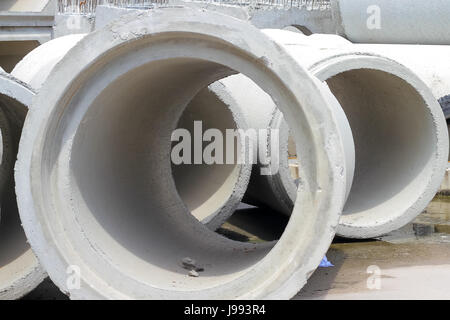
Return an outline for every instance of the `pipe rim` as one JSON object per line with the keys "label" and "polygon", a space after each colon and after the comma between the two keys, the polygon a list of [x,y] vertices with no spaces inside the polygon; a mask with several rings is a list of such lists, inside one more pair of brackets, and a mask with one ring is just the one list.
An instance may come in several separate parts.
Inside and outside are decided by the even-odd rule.
{"label": "pipe rim", "polygon": [[[46,118],[55,120],[60,119],[58,112],[68,101],[68,88],[81,87],[81,82],[89,69],[105,57],[110,50],[122,48],[135,41],[142,41],[158,34],[170,34],[170,30],[205,38],[217,40],[227,48],[232,48],[243,54],[250,64],[256,66],[264,65],[264,72],[271,72],[283,89],[298,106],[304,106],[299,110],[290,106],[288,122],[293,122],[301,117],[310,124],[309,131],[313,138],[309,144],[315,152],[314,170],[300,186],[296,209],[282,237],[272,250],[247,273],[231,283],[209,290],[189,293],[189,299],[230,297],[239,298],[289,298],[295,294],[318,265],[332,240],[343,204],[345,179],[340,173],[344,158],[337,130],[329,111],[322,107],[327,103],[318,88],[319,84],[299,66],[277,45],[272,42],[255,28],[239,20],[220,14],[178,8],[174,9],[156,9],[150,12],[129,14],[103,29],[90,34],[80,41],[64,59],[57,65],[40,91],[26,120],[16,168],[17,189],[21,216],[30,243],[54,282],[73,298],[131,298],[116,288],[111,288],[99,273],[83,276],[81,289],[69,291],[65,282],[65,274],[67,266],[76,262],[86,271],[84,263],[76,252],[61,249],[64,234],[58,232],[54,222],[46,216],[52,212],[44,210],[50,205],[44,194],[45,186],[41,186],[43,153],[48,145],[42,139],[51,137],[52,131],[51,125],[45,123]],[[301,95],[295,89],[292,79],[303,78],[305,90],[316,93]],[[299,230],[315,239],[301,243],[291,240],[297,238]],[[146,297],[175,297],[165,292],[156,292],[150,287]],[[234,287],[233,294],[223,293],[239,280],[239,293]],[[283,262],[283,266],[274,269],[271,259]],[[289,250],[280,250],[281,244],[287,245]],[[172,14],[177,14],[177,21],[172,21]],[[270,63],[279,60],[287,64]],[[71,66],[76,60],[76,68]],[[307,225],[313,228],[307,230]]]}
{"label": "pipe rim", "polygon": [[[40,265],[36,257],[34,257],[34,263],[31,265],[25,268],[13,279],[0,288],[0,300],[7,299],[9,300],[14,299],[18,299],[24,296],[38,286],[43,281],[46,276],[45,272]],[[0,71],[0,95],[5,95],[28,108],[31,104],[35,93],[29,86],[9,74]],[[15,116],[15,110],[10,110],[11,112],[10,116]],[[31,248],[27,249],[31,252]],[[15,119],[9,119],[10,121]]]}
{"label": "pipe rim", "polygon": [[[222,201],[218,207],[208,215],[191,213],[198,219],[212,230],[216,230],[230,218],[240,204],[248,185],[252,169],[252,165],[247,162],[242,164],[235,164],[235,166],[229,174],[227,179],[234,175],[232,182],[227,190],[226,196],[216,197]],[[245,130],[249,129],[244,116],[239,108],[237,103],[225,86],[218,81],[201,90],[188,105],[179,120],[181,120],[185,112],[189,110],[189,106],[197,99],[199,95],[203,95],[207,94],[213,96],[224,105],[231,118],[236,129]],[[240,149],[244,155],[249,150],[248,145]],[[174,168],[172,166],[172,175],[177,185]],[[177,186],[177,190],[181,198],[183,198]],[[201,204],[203,206],[209,198]],[[233,174],[237,172],[237,175]]]}

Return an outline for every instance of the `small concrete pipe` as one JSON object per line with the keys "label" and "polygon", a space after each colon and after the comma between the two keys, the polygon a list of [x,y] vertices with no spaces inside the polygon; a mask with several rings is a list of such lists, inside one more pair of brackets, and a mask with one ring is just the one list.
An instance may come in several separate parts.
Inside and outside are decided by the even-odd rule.
{"label": "small concrete pipe", "polygon": [[[205,163],[195,164],[191,158],[190,164],[172,164],[172,172],[176,188],[179,195],[193,216],[213,230],[218,228],[232,215],[242,199],[247,189],[252,167],[250,163],[232,164],[227,164],[219,159],[218,163]],[[195,138],[195,133],[194,121],[201,121],[202,132],[209,130],[220,130],[221,136],[226,137],[226,130],[247,130],[248,126],[242,113],[242,109],[226,90],[224,86],[217,82],[200,91],[186,107],[178,123],[177,128],[183,128],[188,130],[191,136]],[[248,149],[244,149],[239,146],[239,141],[235,141],[235,147],[233,153],[241,152],[240,157],[244,157]],[[227,157],[227,147],[223,144],[222,155],[225,160]],[[190,154],[194,155],[195,144],[190,145]],[[209,143],[205,142],[202,149]]]}
{"label": "small concrete pipe", "polygon": [[[381,235],[401,227],[410,221],[420,213],[434,196],[443,178],[447,164],[448,146],[448,136],[445,119],[436,100],[427,86],[409,69],[390,59],[360,50],[342,38],[330,35],[314,35],[307,37],[300,34],[283,30],[264,30],[266,34],[281,44],[305,67],[326,83],[341,105],[349,121],[355,144],[356,161],[353,182],[337,232],[341,236],[353,238],[367,238]],[[289,213],[294,203],[291,190],[296,188],[293,179],[286,179],[291,175],[287,166],[281,166],[277,177],[265,177],[278,180],[282,184],[260,183],[255,187],[253,175],[249,187],[250,196],[284,213]],[[275,113],[265,113],[266,122],[270,123],[280,116]],[[271,193],[278,200],[270,203],[265,193]],[[248,90],[247,100],[257,96],[261,97],[262,93],[253,91],[251,98]],[[303,153],[297,151],[301,167]],[[255,192],[264,188],[266,192]],[[279,127],[284,126],[278,119]],[[288,144],[286,139],[281,145]],[[287,158],[286,152],[282,157]]]}
{"label": "small concrete pipe", "polygon": [[450,45],[450,34],[448,31],[450,28],[450,2],[446,0],[423,1],[411,0],[394,1],[390,0],[331,0],[332,15],[336,25],[338,33],[344,36],[353,42],[362,43],[383,43],[416,44]]}
{"label": "small concrete pipe", "polygon": [[39,264],[28,243],[20,222],[14,191],[13,170],[18,148],[21,128],[28,108],[31,104],[32,99],[35,94],[31,88],[7,73],[0,72],[0,125],[2,144],[1,171],[0,175],[1,195],[1,208],[2,218],[0,222],[0,300],[7,299],[17,299],[24,296],[36,287],[45,278],[45,273]]}
{"label": "small concrete pipe", "polygon": [[[82,39],[56,66],[39,92],[25,122],[16,168],[16,187],[21,218],[30,243],[52,280],[72,298],[244,299],[259,298],[290,298],[303,286],[329,247],[344,203],[346,182],[343,143],[329,106],[331,102],[325,87],[302,68],[279,46],[250,24],[222,14],[179,8],[162,8],[125,16]],[[255,244],[232,241],[209,229],[192,216],[178,195],[171,171],[171,134],[187,104],[206,86],[234,73],[244,73],[270,95],[287,117],[293,136],[299,142],[299,151],[309,160],[300,168],[304,183],[298,189],[297,202],[284,233],[278,241]],[[66,270],[75,267],[80,278],[79,286],[68,280]],[[188,276],[197,270],[198,277]],[[303,83],[300,91],[295,83]]]}

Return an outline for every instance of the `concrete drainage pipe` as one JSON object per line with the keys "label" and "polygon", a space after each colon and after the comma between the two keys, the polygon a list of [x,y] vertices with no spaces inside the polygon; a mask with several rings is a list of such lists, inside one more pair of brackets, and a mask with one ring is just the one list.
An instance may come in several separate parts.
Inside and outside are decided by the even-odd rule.
{"label": "concrete drainage pipe", "polygon": [[1,119],[0,126],[2,138],[2,156],[0,181],[2,189],[2,197],[1,206],[2,218],[0,224],[0,299],[16,299],[25,295],[35,288],[45,278],[45,273],[40,266],[28,243],[20,221],[14,194],[13,169],[19,142],[21,128],[28,108],[35,93],[27,86],[7,73],[0,73],[0,97]]}
{"label": "concrete drainage pipe", "polygon": [[[72,298],[166,298],[189,299],[251,298],[290,298],[299,290],[319,263],[331,242],[344,201],[345,185],[343,143],[332,116],[322,84],[310,76],[281,48],[249,24],[224,15],[180,8],[166,8],[124,16],[105,28],[87,35],[58,63],[41,89],[25,122],[16,169],[16,184],[22,221],[31,245],[54,282]],[[227,239],[210,230],[194,218],[178,196],[171,172],[170,137],[184,108],[202,88],[236,72],[244,73],[269,94],[285,114],[299,144],[299,153],[307,154],[309,159],[301,169],[304,182],[298,192],[298,202],[280,241],[261,244],[242,243]],[[80,287],[67,279],[66,270],[79,269]],[[198,270],[200,277],[188,277],[189,272]],[[303,84],[301,91],[294,84],[299,82]]]}
{"label": "concrete drainage pipe", "polygon": [[[405,67],[389,59],[369,53],[333,40],[333,36],[321,46],[308,46],[309,38],[294,32],[278,30],[265,30],[266,34],[282,44],[290,44],[285,48],[305,67],[312,71],[318,78],[326,83],[339,102],[348,118],[355,142],[356,161],[353,183],[340,222],[337,233],[342,236],[354,238],[366,238],[378,236],[398,228],[409,222],[423,210],[436,193],[442,180],[447,163],[448,139],[445,120],[437,102],[428,88],[415,74]],[[268,192],[281,199],[271,205],[281,211],[286,213],[286,208],[279,205],[280,201],[286,201],[287,196],[280,197],[276,194],[280,192],[280,188]],[[293,179],[278,179],[287,182],[283,186],[284,190],[291,190],[295,187]],[[289,176],[288,168],[281,166],[279,175]],[[324,49],[330,41],[336,43],[336,48]],[[295,199],[289,196],[288,207],[292,208]],[[267,113],[268,121],[278,116]],[[251,180],[249,190],[255,189]],[[298,152],[301,164],[302,153]]]}

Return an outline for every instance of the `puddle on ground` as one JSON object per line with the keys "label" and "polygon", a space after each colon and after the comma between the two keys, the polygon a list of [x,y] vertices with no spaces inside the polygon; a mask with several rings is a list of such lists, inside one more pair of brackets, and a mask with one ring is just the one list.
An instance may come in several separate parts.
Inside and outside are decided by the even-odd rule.
{"label": "puddle on ground", "polygon": [[[419,242],[424,243],[450,243],[450,196],[437,195],[422,213],[411,223],[398,230],[392,232],[384,236],[375,239],[359,240],[345,239],[336,237],[334,243],[366,242],[377,240],[393,243]],[[245,242],[258,243],[276,240],[280,238],[289,220],[288,217],[267,209],[255,207],[242,203],[234,214],[217,232],[230,239]]]}
{"label": "puddle on ground", "polygon": [[450,196],[437,195],[422,213],[411,223],[400,229],[376,239],[392,243],[401,243],[415,241],[425,243],[450,243]]}

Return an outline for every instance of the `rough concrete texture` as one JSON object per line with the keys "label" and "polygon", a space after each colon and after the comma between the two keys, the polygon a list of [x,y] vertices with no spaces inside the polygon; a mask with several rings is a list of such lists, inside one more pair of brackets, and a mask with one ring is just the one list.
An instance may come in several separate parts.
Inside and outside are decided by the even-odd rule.
{"label": "rough concrete texture", "polygon": [[23,296],[35,288],[44,278],[45,273],[40,266],[28,243],[21,225],[14,194],[13,168],[17,152],[21,128],[28,108],[34,95],[33,90],[25,84],[6,73],[0,73],[0,107],[2,116],[0,123],[3,144],[2,149],[3,153],[0,169],[1,206],[2,218],[0,222],[0,299],[16,299]]}
{"label": "rough concrete texture", "polygon": [[331,9],[321,9],[309,10],[304,7],[300,8],[294,7],[261,6],[243,5],[231,2],[227,4],[225,3],[214,3],[206,1],[173,0],[169,0],[169,4],[178,5],[182,5],[188,7],[218,12],[232,16],[249,22],[259,28],[277,28],[282,29],[286,27],[293,26],[303,30],[314,33],[329,33],[334,34],[338,28],[336,21],[333,17]]}
{"label": "rough concrete texture", "polygon": [[[307,37],[297,33],[280,30],[265,30],[265,33],[280,43],[305,67],[310,69],[320,80],[326,82],[345,112],[352,129],[356,153],[356,163],[353,184],[340,221],[338,234],[345,237],[364,238],[377,236],[399,228],[409,222],[423,210],[438,190],[447,166],[448,138],[446,123],[439,105],[428,87],[409,69],[394,61],[349,45],[332,35],[321,35],[320,38],[327,39],[322,46],[307,46],[308,42],[316,35]],[[297,155],[302,158],[300,151]]]}
{"label": "rough concrete texture", "polygon": [[[218,163],[210,164],[205,163],[199,164],[194,164],[191,158],[192,163],[176,165],[172,163],[172,173],[178,193],[192,215],[214,230],[221,226],[233,213],[241,201],[247,188],[251,171],[251,164],[247,163],[241,164],[222,164]],[[221,83],[217,82],[199,92],[188,105],[184,111],[176,127],[189,130],[191,137],[195,137],[194,121],[202,121],[202,129],[204,133],[207,129],[219,130],[223,137],[226,137],[226,129],[247,130],[248,126],[242,113],[241,108]],[[239,145],[240,141],[235,139],[234,155],[240,152],[240,158],[244,159],[247,149]],[[222,152],[223,158],[228,159],[226,144],[224,141]],[[195,149],[194,144],[191,144],[191,155],[194,155]],[[204,142],[203,149],[208,144]]]}
{"label": "rough concrete texture", "polygon": [[[124,16],[104,28],[86,36],[56,65],[36,98],[25,123],[16,169],[16,185],[22,222],[30,243],[54,282],[72,298],[175,298],[179,299],[260,298],[290,298],[297,292],[318,265],[332,240],[345,197],[344,154],[342,141],[321,84],[300,67],[285,51],[249,24],[221,14],[178,8],[168,8]],[[281,239],[277,243],[251,244],[231,241],[208,229],[191,215],[177,194],[169,160],[170,134],[185,106],[202,88],[236,72],[244,73],[268,93],[286,115],[294,137],[300,142],[298,153],[307,154],[309,159],[301,169],[304,183],[300,186],[296,206]],[[81,274],[81,288],[68,287],[66,270],[69,265],[79,266]],[[190,277],[182,262],[188,258],[195,261],[195,266],[202,269],[198,277]],[[301,81],[302,91],[295,87]]]}
{"label": "rough concrete texture", "polygon": [[403,300],[409,299],[416,300],[428,299],[439,300],[446,300],[450,299],[448,288],[450,281],[448,274],[450,267],[450,243],[421,243],[417,241],[411,240],[405,243],[393,244],[376,241],[357,243],[334,243],[326,255],[334,263],[334,268],[318,268],[308,283],[294,299],[307,300]]}

